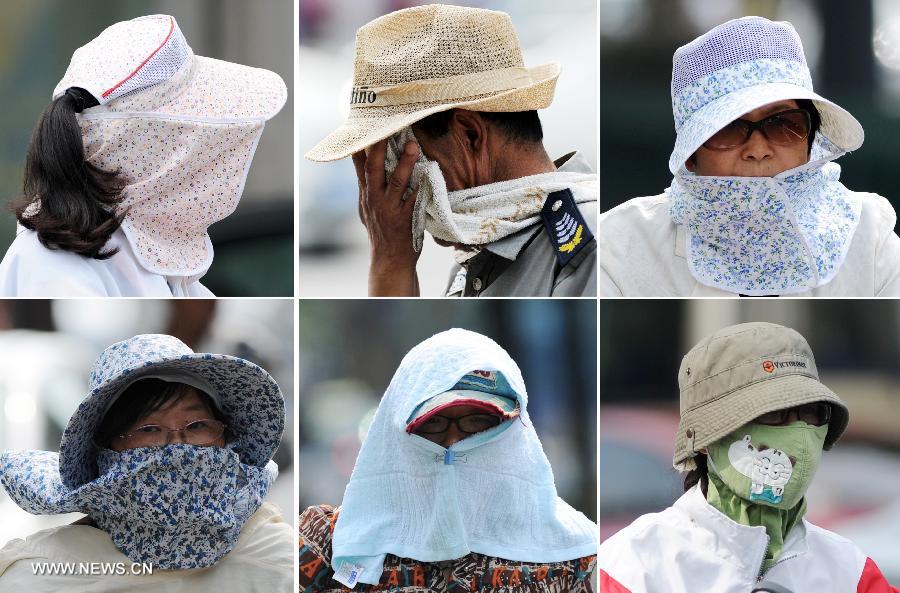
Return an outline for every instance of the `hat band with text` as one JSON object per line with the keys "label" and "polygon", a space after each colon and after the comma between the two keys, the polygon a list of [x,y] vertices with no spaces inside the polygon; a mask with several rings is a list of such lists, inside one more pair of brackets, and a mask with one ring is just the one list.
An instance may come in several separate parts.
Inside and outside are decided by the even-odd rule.
{"label": "hat band with text", "polygon": [[354,86],[351,93],[350,104],[352,108],[379,107],[434,102],[448,102],[486,94],[506,91],[531,85],[535,82],[528,69],[523,67],[507,68],[440,78],[428,79],[388,86]]}

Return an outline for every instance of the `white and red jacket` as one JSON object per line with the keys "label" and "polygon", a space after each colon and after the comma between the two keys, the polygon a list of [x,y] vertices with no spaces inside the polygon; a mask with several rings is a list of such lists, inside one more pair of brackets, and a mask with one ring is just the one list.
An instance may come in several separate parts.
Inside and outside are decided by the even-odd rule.
{"label": "white and red jacket", "polygon": [[644,515],[602,543],[598,553],[600,593],[749,593],[757,583],[763,580],[776,583],[796,593],[900,593],[888,583],[873,561],[847,539],[803,520],[788,535],[777,563],[762,575],[761,567],[769,539],[764,527],[741,526],[710,505],[699,487],[694,487],[683,495],[673,506],[659,513]]}

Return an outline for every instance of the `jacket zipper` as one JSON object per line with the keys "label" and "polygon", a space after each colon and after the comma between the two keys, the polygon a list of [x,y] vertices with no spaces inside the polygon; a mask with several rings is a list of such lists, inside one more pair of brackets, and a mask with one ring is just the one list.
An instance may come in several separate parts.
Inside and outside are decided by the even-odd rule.
{"label": "jacket zipper", "polygon": [[766,533],[765,537],[766,537],[765,545],[762,551],[761,557],[758,564],[759,568],[757,572],[757,583],[761,581],[763,577],[764,565],[766,553],[770,542],[770,536]]}
{"label": "jacket zipper", "polygon": [[[763,572],[763,566],[761,562],[760,567],[760,571],[758,576],[757,581],[758,582],[762,581],[766,575],[772,571],[775,567],[782,563],[800,556],[800,552],[795,552],[790,555],[784,556],[779,559],[770,567],[768,571]],[[767,538],[767,544],[766,548],[768,548],[768,535]],[[764,564],[765,555],[763,558],[763,562]]]}
{"label": "jacket zipper", "polygon": [[782,563],[800,556],[800,553],[795,553],[792,555],[781,558],[773,564],[769,571],[766,571],[765,575],[761,573],[757,581],[758,582],[760,581],[777,566]]}

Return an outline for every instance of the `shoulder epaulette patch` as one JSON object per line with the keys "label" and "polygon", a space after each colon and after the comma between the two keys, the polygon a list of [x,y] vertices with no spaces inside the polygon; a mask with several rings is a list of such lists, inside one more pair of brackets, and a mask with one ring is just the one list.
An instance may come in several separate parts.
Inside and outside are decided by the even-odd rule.
{"label": "shoulder epaulette patch", "polygon": [[553,247],[560,266],[566,266],[579,251],[592,241],[593,236],[575,202],[572,192],[568,189],[563,189],[549,194],[541,211],[541,215],[548,237]]}

